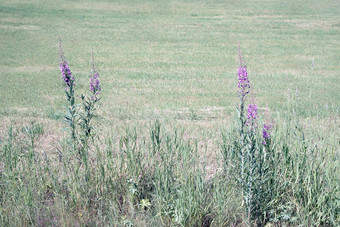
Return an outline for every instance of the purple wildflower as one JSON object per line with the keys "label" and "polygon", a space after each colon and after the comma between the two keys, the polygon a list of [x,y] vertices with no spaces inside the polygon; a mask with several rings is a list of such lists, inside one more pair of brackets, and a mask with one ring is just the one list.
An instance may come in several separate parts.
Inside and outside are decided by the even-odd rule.
{"label": "purple wildflower", "polygon": [[92,75],[90,79],[90,90],[92,93],[92,100],[94,100],[94,98],[98,98],[96,96],[100,94],[101,88],[99,78],[99,74],[97,72],[94,59],[93,52],[91,53],[92,71]]}
{"label": "purple wildflower", "polygon": [[265,145],[267,144],[267,140],[270,139],[270,132],[272,128],[272,124],[268,123],[266,124],[264,124],[263,127],[263,139],[264,139],[262,143]]}
{"label": "purple wildflower", "polygon": [[270,137],[270,131],[272,127],[272,126],[269,122],[268,124],[264,124],[263,127],[263,138],[265,139],[269,139]]}
{"label": "purple wildflower", "polygon": [[243,95],[249,94],[250,84],[249,80],[246,66],[241,64],[241,65],[238,70],[238,87],[241,89],[240,92]]}
{"label": "purple wildflower", "polygon": [[72,73],[68,65],[68,62],[66,60],[62,59],[63,60],[60,65],[59,68],[60,68],[63,79],[67,87],[66,88],[67,91],[68,87],[75,86],[74,77],[73,78]]}
{"label": "purple wildflower", "polygon": [[99,93],[101,89],[100,83],[99,80],[98,76],[99,77],[98,73],[95,73],[95,75],[94,73],[90,79],[90,89],[93,94],[98,95],[99,95]]}
{"label": "purple wildflower", "polygon": [[253,131],[256,127],[257,129],[257,119],[259,118],[257,110],[257,105],[253,103],[249,105],[248,110],[246,125],[249,126]]}
{"label": "purple wildflower", "polygon": [[250,86],[250,82],[248,77],[247,68],[245,64],[244,65],[244,61],[242,58],[240,47],[239,45],[238,50],[239,54],[240,66],[237,73],[238,75],[238,87],[240,90],[239,92],[242,97],[245,97],[249,92]]}
{"label": "purple wildflower", "polygon": [[67,89],[75,86],[75,80],[69,67],[68,63],[65,59],[63,51],[61,44],[60,37],[58,37],[59,49],[60,63],[59,68],[60,68],[63,79],[66,85],[65,91]]}

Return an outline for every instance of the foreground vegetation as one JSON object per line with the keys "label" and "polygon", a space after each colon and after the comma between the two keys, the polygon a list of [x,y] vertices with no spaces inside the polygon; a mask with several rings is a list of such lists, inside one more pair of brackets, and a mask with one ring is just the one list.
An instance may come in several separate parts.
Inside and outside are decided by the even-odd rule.
{"label": "foreground vegetation", "polygon": [[[1,143],[0,196],[1,200],[0,221],[2,226],[50,225],[54,226],[93,225],[137,226],[227,226],[249,224],[244,207],[240,185],[237,178],[240,166],[235,157],[226,157],[228,149],[239,142],[234,133],[227,134],[221,146],[217,172],[212,176],[208,175],[206,169],[207,157],[205,153],[201,152],[197,141],[183,139],[184,129],[168,129],[156,121],[150,132],[150,137],[140,137],[135,130],[129,130],[119,138],[107,136],[90,144],[88,155],[79,161],[73,148],[72,141],[65,138],[58,145],[53,153],[37,153],[35,143],[44,130],[41,124],[33,123],[20,128],[9,127],[5,140]],[[253,206],[250,219],[252,224],[295,225],[322,225],[339,226],[339,150],[325,138],[307,138],[303,129],[295,120],[285,119],[283,124],[277,124],[270,147],[265,146],[270,152],[263,162],[263,179],[257,179],[254,185]],[[256,144],[258,150],[263,148],[262,144]]]}

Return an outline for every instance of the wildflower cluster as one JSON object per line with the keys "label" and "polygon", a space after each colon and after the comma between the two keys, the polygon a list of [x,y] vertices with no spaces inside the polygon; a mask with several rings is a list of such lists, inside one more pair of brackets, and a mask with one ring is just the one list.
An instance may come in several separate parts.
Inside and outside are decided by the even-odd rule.
{"label": "wildflower cluster", "polygon": [[[84,157],[83,153],[84,154],[87,148],[87,143],[88,139],[91,135],[91,130],[93,127],[89,124],[95,113],[97,106],[97,104],[100,99],[98,96],[101,90],[101,85],[99,79],[99,75],[96,71],[94,61],[92,55],[92,74],[90,77],[90,95],[81,95],[83,110],[79,108],[79,106],[75,104],[75,79],[73,76],[67,61],[65,59],[62,48],[60,38],[58,40],[59,44],[59,48],[60,62],[59,68],[60,68],[63,80],[66,86],[65,91],[69,105],[68,109],[68,113],[65,117],[65,121],[70,125],[71,131],[71,137],[73,141],[73,146],[75,150],[77,149],[79,154]],[[82,133],[78,134],[78,126],[82,129]]]}

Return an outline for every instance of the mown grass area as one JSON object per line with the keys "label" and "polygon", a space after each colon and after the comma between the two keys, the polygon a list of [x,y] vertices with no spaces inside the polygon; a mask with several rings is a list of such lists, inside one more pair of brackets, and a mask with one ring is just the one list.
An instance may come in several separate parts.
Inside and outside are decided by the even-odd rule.
{"label": "mown grass area", "polygon": [[[220,226],[255,225],[264,226],[299,225],[306,226],[339,225],[340,101],[340,4],[336,1],[161,1],[37,1],[0,1],[0,99],[0,226],[7,226]],[[75,144],[63,119],[66,113],[65,87],[60,76],[57,38],[60,34],[66,58],[76,79],[76,105],[81,103],[80,95],[88,90],[91,71],[91,51],[93,51],[102,88],[97,116],[92,122],[95,133],[84,146],[80,127]],[[252,89],[260,118],[256,132],[246,131],[241,133],[235,106],[239,106],[237,95],[238,43],[246,62]],[[262,126],[270,120],[273,125],[270,141],[263,145]]]}
{"label": "mown grass area", "polygon": [[105,104],[102,116],[106,118],[124,119],[128,118],[149,119],[154,116],[163,116],[190,108],[202,115],[201,110],[218,107],[222,113],[228,114],[234,111],[237,57],[237,44],[240,43],[251,74],[258,102],[263,106],[267,104],[274,111],[284,111],[290,96],[298,92],[303,116],[316,116],[316,110],[324,111],[326,105],[335,109],[339,107],[339,42],[340,38],[339,7],[337,1],[299,1],[289,2],[267,1],[150,1],[37,1],[33,3],[25,1],[1,1],[0,41],[1,63],[0,72],[3,77],[0,90],[2,99],[1,111],[3,116],[14,115],[19,117],[25,115],[38,115],[45,118],[51,118],[55,112],[59,111],[63,103],[63,91],[59,89],[60,79],[58,65],[57,36],[61,35],[71,68],[80,82],[78,87],[82,90],[90,72],[90,52],[94,51],[106,95],[102,98]]}

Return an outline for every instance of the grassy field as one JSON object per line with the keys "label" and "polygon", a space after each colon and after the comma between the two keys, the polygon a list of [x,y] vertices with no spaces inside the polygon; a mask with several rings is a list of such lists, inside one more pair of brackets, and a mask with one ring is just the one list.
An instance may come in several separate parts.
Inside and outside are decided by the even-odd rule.
{"label": "grassy field", "polygon": [[[237,93],[238,44],[246,62],[260,116],[263,120],[267,110],[277,124],[278,148],[286,145],[299,155],[300,149],[329,151],[333,156],[324,159],[335,163],[322,173],[330,179],[339,178],[340,121],[340,2],[335,0],[303,1],[253,1],[205,0],[167,1],[163,0],[71,1],[59,1],[40,0],[34,1],[0,0],[0,121],[0,144],[4,152],[12,149],[14,155],[22,150],[46,152],[57,160],[58,152],[67,150],[66,127],[63,121],[67,103],[60,73],[57,37],[61,37],[66,58],[76,79],[77,98],[88,89],[91,70],[91,51],[93,51],[102,86],[101,103],[95,123],[101,142],[95,145],[93,154],[105,168],[118,171],[119,167],[102,157],[110,157],[110,144],[127,150],[120,155],[121,160],[136,161],[128,155],[130,144],[119,137],[124,136],[134,141],[134,131],[138,136],[138,152],[143,153],[141,168],[145,168],[156,169],[160,157],[144,155],[154,141],[149,141],[150,131],[155,133],[154,123],[157,118],[161,123],[163,142],[175,137],[175,131],[184,129],[179,141],[168,140],[170,145],[176,147],[175,157],[185,156],[181,162],[190,165],[190,156],[196,145],[198,166],[204,166],[202,175],[196,176],[192,168],[185,177],[203,180],[201,185],[197,185],[201,181],[191,180],[183,189],[202,187],[202,191],[193,191],[193,196],[206,198],[198,193],[212,196],[214,207],[206,206],[206,201],[199,201],[194,214],[185,214],[191,218],[181,219],[173,214],[165,214],[163,209],[176,210],[172,207],[183,207],[182,214],[193,208],[180,205],[165,189],[153,188],[152,193],[166,193],[153,195],[151,212],[134,213],[133,208],[121,213],[121,208],[96,203],[95,209],[81,199],[91,196],[73,185],[82,185],[82,181],[66,178],[68,168],[61,177],[55,165],[51,175],[35,166],[33,171],[45,176],[59,176],[54,180],[43,180],[32,177],[32,182],[44,182],[41,189],[54,188],[55,198],[52,205],[35,204],[33,199],[14,205],[7,199],[0,207],[0,223],[8,225],[105,225],[109,223],[116,225],[164,225],[195,226],[207,217],[214,226],[239,224],[242,217],[239,195],[235,196],[236,190],[233,186],[220,184],[220,171],[224,168],[221,154],[222,140],[221,132],[232,130],[235,117],[235,108],[238,104]],[[95,181],[102,186],[94,197],[109,200],[112,195],[104,191],[110,189],[120,196],[125,193],[107,186],[107,179],[128,179],[131,175],[103,176],[103,182]],[[2,163],[10,163],[3,152],[0,161],[0,178],[2,187],[6,188],[5,183],[16,182],[15,174],[1,178]],[[319,224],[339,222],[338,209],[329,215],[319,215]],[[62,197],[64,188],[58,188],[64,181],[71,182],[67,186],[77,192],[71,203],[68,196]],[[142,193],[129,200],[131,207],[152,198]],[[307,205],[291,200],[301,206],[301,213],[295,211],[290,214],[298,218],[311,213]],[[316,221],[314,217],[300,221],[290,220],[290,224],[310,224]],[[215,177],[212,184],[215,188],[211,194],[204,184]],[[155,182],[162,174],[156,171],[150,174],[150,181]],[[29,125],[31,121],[39,122],[37,131],[29,131]],[[96,210],[114,209],[113,215],[92,212]],[[21,141],[33,135],[37,134],[30,146]],[[224,204],[217,204],[223,196],[235,197]],[[39,206],[55,208],[37,209],[44,215],[30,216]],[[84,177],[95,176],[99,168],[90,173],[83,169]],[[174,201],[171,208],[164,205],[164,197]],[[177,166],[171,176],[178,177],[182,171]],[[9,218],[23,215],[27,218],[22,221]],[[338,181],[333,182],[335,192],[339,194]],[[159,149],[171,152],[170,148],[162,144]],[[4,211],[4,205],[20,208]],[[138,177],[140,169],[136,168],[131,174]],[[102,156],[96,152],[102,148],[107,152]],[[222,186],[231,190],[214,191]],[[296,140],[308,144],[304,149]],[[301,127],[305,134],[294,133]],[[287,182],[298,180],[284,176]],[[236,209],[235,216],[225,214]],[[314,164],[307,172],[315,173]],[[35,185],[26,185],[29,192]],[[147,191],[148,184],[139,187]],[[23,162],[21,169],[29,164]],[[18,130],[12,133],[12,126]],[[294,192],[295,187],[286,190]],[[196,209],[203,213],[197,214]]]}
{"label": "grassy field", "polygon": [[63,102],[63,92],[60,88],[60,76],[58,66],[57,35],[61,36],[67,58],[74,74],[80,82],[78,86],[82,89],[90,73],[90,52],[94,52],[103,85],[103,111],[102,116],[106,119],[151,119],[155,117],[175,118],[186,118],[190,108],[199,118],[220,114],[213,117],[223,118],[234,110],[236,98],[235,93],[237,58],[237,44],[240,44],[248,66],[259,105],[263,107],[267,104],[274,111],[281,111],[286,109],[291,97],[298,93],[302,116],[316,116],[316,109],[323,113],[326,105],[330,110],[336,110],[340,104],[340,70],[338,65],[340,60],[340,7],[337,1],[296,1],[288,2],[266,1],[158,1],[36,1],[32,4],[28,1],[0,1],[0,48],[1,60],[0,71],[2,78],[0,90],[2,104],[0,108],[1,116],[38,116],[42,118],[53,118],[61,109]]}

